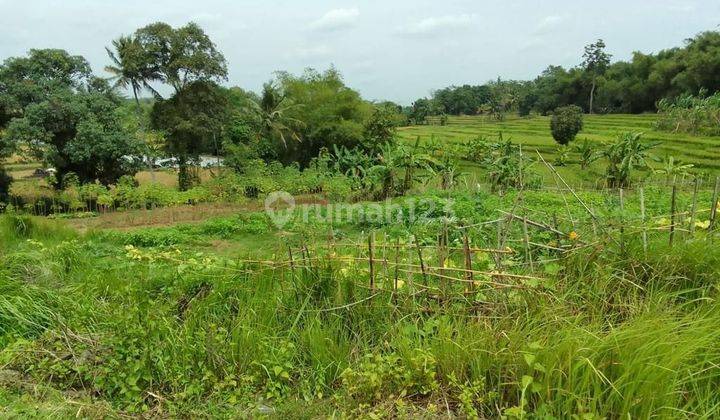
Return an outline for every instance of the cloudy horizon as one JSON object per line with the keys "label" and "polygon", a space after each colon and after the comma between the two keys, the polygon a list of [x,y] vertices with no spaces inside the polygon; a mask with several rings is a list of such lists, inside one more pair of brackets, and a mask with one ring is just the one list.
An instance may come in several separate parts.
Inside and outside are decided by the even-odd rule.
{"label": "cloudy horizon", "polygon": [[200,3],[181,0],[169,2],[65,0],[61,4],[47,0],[22,2],[0,0],[0,23],[5,30],[0,42],[0,60],[24,54],[31,48],[60,48],[86,57],[98,75],[109,61],[104,49],[113,39],[153,22],[163,21],[177,27],[193,20],[205,30],[228,60],[229,80],[226,84],[256,91],[280,69],[298,73],[309,66],[323,71],[332,64],[342,73],[347,84],[371,100],[391,100],[405,104],[434,90],[455,84],[481,84],[498,77],[505,79],[532,79],[549,65],[573,66],[578,64],[585,44],[603,37],[614,60],[629,60],[633,51],[653,52],[682,45],[683,40],[703,31],[717,29],[720,22],[720,2],[665,0],[653,2],[621,2],[617,0],[586,4],[564,0],[548,2],[541,7],[531,0],[522,0],[510,4],[500,1],[451,1],[443,2],[399,0],[388,4],[370,1],[307,1],[300,4],[288,1],[231,1],[209,0]]}

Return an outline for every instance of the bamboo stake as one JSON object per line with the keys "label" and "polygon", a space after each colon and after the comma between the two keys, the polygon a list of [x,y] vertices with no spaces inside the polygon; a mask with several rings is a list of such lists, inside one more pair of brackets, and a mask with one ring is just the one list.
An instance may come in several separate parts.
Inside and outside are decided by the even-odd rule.
{"label": "bamboo stake", "polygon": [[400,250],[399,237],[396,241],[395,250],[395,260],[394,281],[394,291],[397,292],[398,288],[398,278],[399,274],[398,270],[399,266],[399,248]]}
{"label": "bamboo stake", "polygon": [[689,232],[691,237],[694,236],[695,230],[695,225],[697,206],[697,198],[699,187],[700,179],[696,177],[695,179],[694,186],[691,211],[690,222]]}
{"label": "bamboo stake", "polygon": [[720,175],[716,179],[712,200],[709,230],[710,232],[714,231],[716,223],[718,206],[718,201],[719,197],[718,196],[720,192]]}
{"label": "bamboo stake", "polygon": [[472,269],[472,256],[470,251],[469,240],[467,233],[467,231],[464,231],[463,239],[464,245],[465,263],[465,267],[467,271],[466,275],[466,279],[471,282],[469,288],[471,291],[474,287],[472,282],[473,278]]}
{"label": "bamboo stake", "polygon": [[642,229],[642,234],[643,250],[645,255],[647,255],[647,250],[648,246],[647,239],[647,231],[645,227],[645,221],[646,217],[645,210],[644,189],[641,187],[639,190],[640,207],[641,215],[641,220],[643,228]]}
{"label": "bamboo stake", "polygon": [[619,188],[619,202],[621,215],[620,216],[621,220],[620,221],[620,244],[621,254],[625,255],[625,239],[624,216],[624,192],[623,188]]}
{"label": "bamboo stake", "polygon": [[676,219],[676,200],[677,186],[674,179],[672,187],[671,208],[671,221],[669,237],[669,244],[671,248],[673,246],[675,231],[676,225],[675,227]]}
{"label": "bamboo stake", "polygon": [[374,264],[373,260],[374,256],[373,247],[373,233],[368,234],[368,240],[369,262],[369,274],[370,276],[369,281],[371,290],[374,290],[375,286]]}
{"label": "bamboo stake", "polygon": [[417,251],[419,259],[420,267],[422,272],[424,284],[425,287],[429,286],[428,285],[428,280],[424,262],[422,252],[422,248],[421,248],[416,236],[415,234],[414,239],[417,247]]}

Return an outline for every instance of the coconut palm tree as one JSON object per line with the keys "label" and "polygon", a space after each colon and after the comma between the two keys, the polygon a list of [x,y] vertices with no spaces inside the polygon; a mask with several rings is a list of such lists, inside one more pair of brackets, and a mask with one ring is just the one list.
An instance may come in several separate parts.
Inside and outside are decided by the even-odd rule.
{"label": "coconut palm tree", "polygon": [[269,138],[279,138],[287,149],[287,137],[296,141],[300,141],[299,129],[306,125],[301,121],[288,115],[291,110],[300,106],[292,103],[290,99],[281,94],[277,88],[271,83],[266,83],[263,87],[263,91],[259,103],[252,102],[252,104],[261,121],[262,133]]}
{"label": "coconut palm tree", "polygon": [[149,90],[158,98],[158,92],[148,83],[153,80],[158,80],[158,74],[154,71],[149,69],[142,45],[135,39],[129,36],[122,36],[112,42],[114,51],[106,46],[106,50],[113,64],[105,67],[106,71],[112,75],[110,80],[114,81],[114,88],[131,89],[135,101],[139,128],[142,136],[146,142],[148,147],[149,167],[153,181],[155,180],[153,152],[152,138],[146,138],[143,121],[142,108],[139,99],[139,94],[144,88]]}
{"label": "coconut palm tree", "polygon": [[122,36],[112,42],[114,51],[106,46],[106,50],[113,64],[105,67],[105,71],[112,74],[110,80],[114,81],[115,88],[131,89],[139,111],[140,109],[139,94],[144,87],[155,92],[148,84],[150,75],[146,69],[142,58],[143,54],[141,45],[129,36]]}

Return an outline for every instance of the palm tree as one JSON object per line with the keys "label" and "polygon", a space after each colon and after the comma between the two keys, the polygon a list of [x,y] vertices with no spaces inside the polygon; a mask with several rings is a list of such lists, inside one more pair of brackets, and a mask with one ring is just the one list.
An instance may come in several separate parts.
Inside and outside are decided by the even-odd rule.
{"label": "palm tree", "polygon": [[270,83],[266,83],[263,87],[262,95],[259,103],[253,103],[255,110],[259,116],[261,121],[262,132],[270,138],[278,138],[282,141],[283,145],[287,148],[286,136],[300,142],[299,129],[304,126],[303,122],[288,115],[291,110],[299,106],[283,95],[281,95],[277,88]]}
{"label": "palm tree", "polygon": [[[114,51],[107,47],[106,50],[113,64],[105,67],[106,71],[112,74],[110,80],[114,81],[114,88],[131,89],[136,105],[138,124],[142,137],[145,137],[144,133],[142,109],[139,99],[139,94],[144,88],[150,90],[157,98],[159,95],[156,90],[151,87],[149,82],[153,80],[157,80],[158,76],[155,71],[150,70],[144,57],[144,50],[137,40],[129,36],[122,36],[117,39],[112,41]],[[154,165],[153,158],[151,157],[148,163],[153,181],[155,180]],[[145,138],[148,148],[148,155],[153,156],[151,143],[152,139]]]}
{"label": "palm tree", "polygon": [[148,67],[144,59],[144,54],[142,46],[134,38],[127,36],[123,36],[112,41],[114,51],[107,47],[104,48],[113,64],[109,66],[105,66],[105,70],[113,76],[109,79],[114,81],[114,87],[125,89],[131,88],[138,110],[140,110],[140,100],[138,96],[143,89],[149,89],[155,96],[159,96],[157,92],[149,83],[158,78],[157,74]]}

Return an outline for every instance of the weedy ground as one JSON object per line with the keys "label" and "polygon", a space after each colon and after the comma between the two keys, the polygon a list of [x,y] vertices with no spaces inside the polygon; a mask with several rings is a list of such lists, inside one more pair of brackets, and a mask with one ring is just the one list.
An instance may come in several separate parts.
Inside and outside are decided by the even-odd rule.
{"label": "weedy ground", "polygon": [[[423,218],[400,223],[369,218],[330,222],[321,213],[305,221],[295,219],[279,231],[263,213],[242,213],[191,224],[127,231],[90,229],[82,234],[62,222],[14,215],[0,217],[0,415],[4,417],[175,417],[371,417],[642,418],[715,417],[720,409],[720,335],[717,297],[720,249],[704,229],[708,205],[701,205],[695,233],[684,232],[690,220],[683,219],[673,247],[669,245],[666,219],[671,200],[665,189],[647,189],[647,221],[640,221],[638,196],[628,193],[620,213],[617,196],[609,192],[579,193],[584,203],[594,209],[600,222],[594,223],[580,202],[555,192],[526,191],[520,201],[514,191],[502,197],[475,192],[426,192]],[[495,247],[496,227],[482,224],[517,208],[533,220],[549,223],[556,214],[562,237],[542,229],[529,230],[533,267],[528,266],[520,223],[506,226],[510,253],[499,268],[490,254],[474,253],[473,269],[489,272],[503,270],[528,277],[502,281],[513,287],[501,287],[493,276],[477,276],[472,286],[433,280],[422,290],[423,275],[402,273],[395,293],[392,272],[378,263],[376,289],[370,290],[367,256],[351,243],[365,244],[371,230],[379,245],[404,246],[415,240],[426,247],[425,260],[438,261],[437,235],[449,222],[448,244],[459,247],[463,239],[459,224],[467,225],[473,247]],[[463,255],[454,253],[443,261],[443,268],[463,267]],[[678,212],[691,208],[691,194],[685,191],[678,196]],[[294,266],[263,262],[288,260],[288,246],[294,254]],[[383,204],[408,209],[410,197]],[[641,243],[641,229],[648,230],[647,252]],[[376,258],[395,258],[391,246],[386,255],[379,250]],[[697,202],[710,203],[710,192],[704,191]],[[413,253],[402,253],[400,261],[416,261]],[[448,220],[444,209],[450,204],[455,218]]]}

